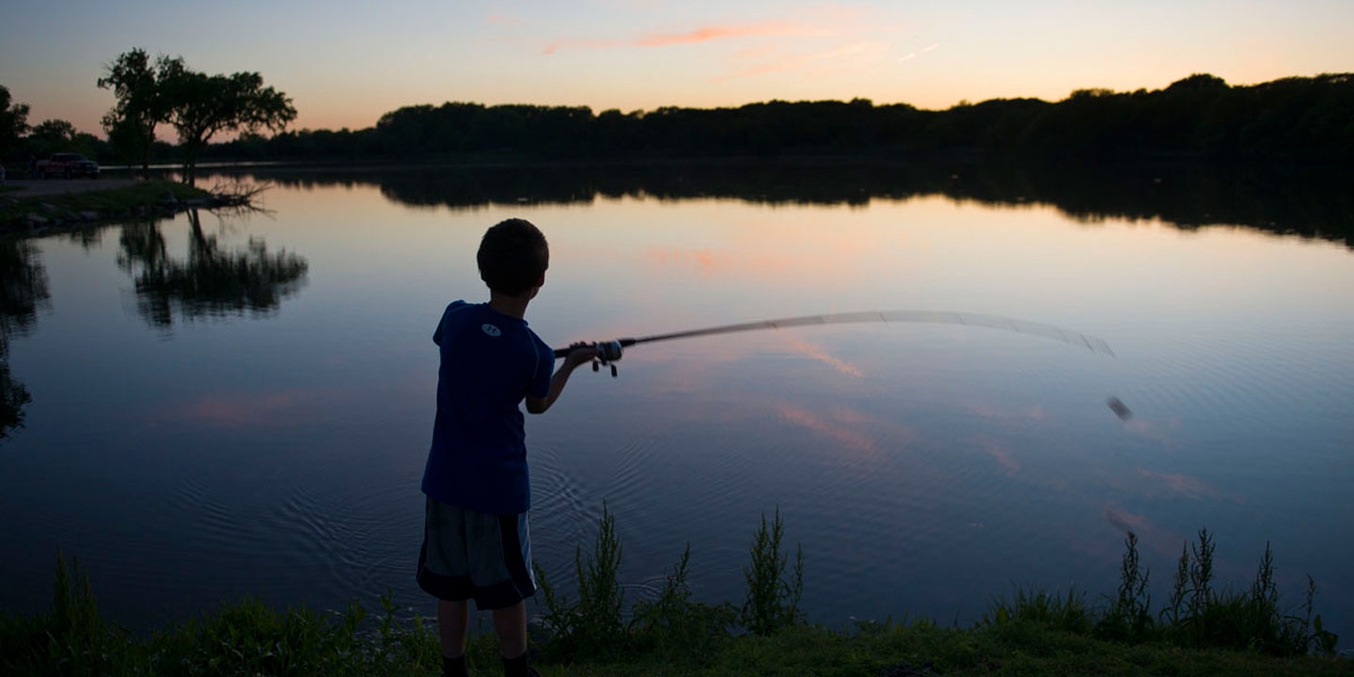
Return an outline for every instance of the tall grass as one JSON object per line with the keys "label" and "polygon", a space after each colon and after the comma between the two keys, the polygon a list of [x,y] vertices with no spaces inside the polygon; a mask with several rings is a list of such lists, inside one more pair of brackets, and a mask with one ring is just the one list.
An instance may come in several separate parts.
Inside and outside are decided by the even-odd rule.
{"label": "tall grass", "polygon": [[797,547],[794,569],[787,578],[788,555],[782,551],[783,523],[777,506],[772,522],[769,526],[764,512],[761,518],[761,523],[749,550],[750,562],[744,569],[747,592],[740,614],[740,620],[750,632],[759,635],[770,635],[782,628],[791,626],[803,620],[799,605],[803,588],[803,558],[802,547]]}
{"label": "tall grass", "polygon": [[1325,654],[1333,654],[1338,637],[1325,630],[1320,616],[1312,614],[1316,585],[1309,575],[1302,615],[1281,608],[1271,546],[1267,543],[1254,580],[1248,590],[1216,589],[1213,584],[1213,559],[1216,546],[1207,528],[1198,532],[1198,544],[1186,544],[1179,559],[1171,597],[1159,615],[1163,622],[1160,632],[1165,639],[1184,646],[1258,650],[1276,656],[1306,655],[1310,650]]}
{"label": "tall grass", "polygon": [[1130,532],[1125,537],[1125,553],[1122,557],[1120,571],[1120,584],[1115,597],[1103,614],[1096,622],[1095,629],[1097,636],[1105,639],[1132,642],[1140,642],[1146,640],[1154,630],[1155,624],[1151,611],[1150,578],[1150,568],[1141,563],[1137,547],[1138,539],[1134,533]]}
{"label": "tall grass", "polygon": [[557,593],[541,567],[533,565],[542,590],[545,605],[544,624],[553,637],[552,650],[560,656],[585,655],[604,658],[624,649],[628,635],[628,628],[623,618],[624,597],[619,581],[622,546],[615,532],[615,520],[604,502],[592,555],[585,558],[581,546],[577,546],[575,554],[575,569],[578,585],[578,600]]}
{"label": "tall grass", "polygon": [[[623,551],[613,515],[604,504],[591,553],[576,550],[577,599],[561,595],[537,569],[543,593],[543,629],[533,635],[540,662],[566,674],[771,674],[787,670],[841,674],[920,674],[915,666],[933,664],[944,673],[987,674],[1008,666],[1015,673],[1044,674],[1070,660],[1087,665],[1086,674],[1144,665],[1178,674],[1211,674],[1219,671],[1267,674],[1276,667],[1288,674],[1347,674],[1350,661],[1296,658],[1314,653],[1333,657],[1338,640],[1312,611],[1316,588],[1309,576],[1304,602],[1289,611],[1281,605],[1273,553],[1267,545],[1254,580],[1244,590],[1218,586],[1214,574],[1215,543],[1206,529],[1184,546],[1170,594],[1161,609],[1153,610],[1149,570],[1140,559],[1136,535],[1126,536],[1118,590],[1095,605],[1076,587],[1058,593],[1021,589],[994,601],[972,628],[942,628],[932,621],[864,623],[846,634],[806,624],[799,606],[805,574],[801,549],[792,564],[784,544],[784,527],[778,509],[769,521],[765,513],[751,543],[744,575],[748,588],[742,607],[694,601],[688,583],[692,555],[688,544],[655,596],[636,601],[627,614],[620,579]],[[436,675],[440,669],[440,649],[436,635],[418,616],[401,620],[389,592],[376,619],[355,601],[343,612],[322,613],[303,608],[279,610],[255,598],[233,602],[199,618],[147,637],[136,637],[102,618],[80,562],[58,556],[52,610],[34,617],[0,616],[0,676],[197,675]],[[486,634],[472,639],[469,652],[472,669],[497,668],[497,644]],[[1205,667],[1177,670],[1182,661]],[[612,667],[570,669],[574,664]]]}
{"label": "tall grass", "polygon": [[417,615],[411,622],[395,621],[395,605],[389,594],[381,598],[385,613],[373,630],[363,630],[367,612],[355,601],[344,612],[327,614],[305,607],[278,610],[254,597],[232,602],[207,615],[142,639],[102,619],[87,575],[74,558],[69,566],[58,554],[52,610],[32,618],[0,617],[0,676],[87,677],[111,675],[151,675],[173,677],[265,675],[283,677],[311,676],[406,675],[440,667],[440,654],[434,634]]}
{"label": "tall grass", "polygon": [[674,663],[698,662],[710,648],[729,636],[728,629],[734,621],[735,614],[728,605],[714,606],[693,602],[686,582],[690,559],[690,547],[686,548],[656,599],[636,602],[629,618],[624,615],[624,598],[619,582],[622,546],[615,532],[615,518],[605,505],[597,526],[597,534],[592,555],[585,558],[580,545],[575,551],[575,568],[578,584],[577,600],[557,592],[539,566],[536,571],[543,595],[544,610],[542,621],[548,634],[543,652],[546,658],[560,662],[605,661],[627,653],[650,653]]}
{"label": "tall grass", "polygon": [[1273,554],[1268,542],[1253,583],[1245,590],[1217,589],[1213,567],[1216,544],[1207,529],[1198,531],[1198,543],[1184,543],[1168,601],[1153,618],[1149,588],[1150,570],[1140,563],[1135,534],[1127,534],[1117,594],[1098,610],[1090,610],[1082,597],[1069,590],[1066,596],[1018,590],[1013,598],[996,600],[979,624],[1000,629],[1011,624],[1034,623],[1054,630],[1129,643],[1163,642],[1180,647],[1255,651],[1279,657],[1334,654],[1338,636],[1324,629],[1321,617],[1312,613],[1316,586],[1310,576],[1304,602],[1296,611],[1282,608],[1276,582]]}

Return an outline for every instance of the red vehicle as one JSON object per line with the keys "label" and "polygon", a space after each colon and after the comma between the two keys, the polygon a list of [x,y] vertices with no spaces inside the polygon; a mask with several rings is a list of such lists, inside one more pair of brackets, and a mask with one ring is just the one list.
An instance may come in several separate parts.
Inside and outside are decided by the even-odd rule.
{"label": "red vehicle", "polygon": [[35,169],[37,176],[44,179],[56,176],[67,178],[81,177],[98,178],[100,169],[97,163],[89,160],[82,155],[74,153],[54,153],[49,159],[37,161]]}

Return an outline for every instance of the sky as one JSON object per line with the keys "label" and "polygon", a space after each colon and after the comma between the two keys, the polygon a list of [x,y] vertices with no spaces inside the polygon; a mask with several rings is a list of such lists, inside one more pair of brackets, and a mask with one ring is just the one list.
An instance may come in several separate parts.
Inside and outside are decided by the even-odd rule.
{"label": "sky", "polygon": [[1195,73],[1210,73],[1236,85],[1354,70],[1354,0],[1138,0],[1131,2],[1052,0],[867,0],[835,3],[810,0],[393,0],[378,3],[349,0],[239,0],[207,3],[190,0],[43,0],[7,3],[0,11],[0,84],[9,88],[15,102],[30,104],[29,124],[60,118],[101,137],[98,119],[113,103],[113,93],[95,86],[106,65],[131,48],[183,58],[190,68],[213,75],[252,70],[292,99],[298,113],[293,129],[359,129],[373,126],[382,114],[409,105],[461,102],[584,106],[628,112],[670,106],[707,108],[773,100],[869,99],[878,104],[905,103],[925,109],[944,109],[963,102],[1024,96],[1059,101],[1077,89],[1154,90]]}

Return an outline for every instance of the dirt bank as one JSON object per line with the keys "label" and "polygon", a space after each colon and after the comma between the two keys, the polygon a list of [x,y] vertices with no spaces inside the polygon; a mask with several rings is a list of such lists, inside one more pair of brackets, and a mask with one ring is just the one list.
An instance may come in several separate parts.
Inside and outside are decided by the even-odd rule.
{"label": "dirt bank", "polygon": [[39,180],[35,179],[9,180],[5,181],[5,196],[20,199],[39,196],[71,194],[102,190],[109,190],[125,188],[135,184],[137,179],[61,179]]}

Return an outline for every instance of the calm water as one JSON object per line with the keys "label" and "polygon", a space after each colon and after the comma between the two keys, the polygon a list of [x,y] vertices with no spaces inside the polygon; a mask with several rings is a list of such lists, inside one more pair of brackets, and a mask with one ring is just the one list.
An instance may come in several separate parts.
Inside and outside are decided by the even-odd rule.
{"label": "calm water", "polygon": [[[1267,542],[1273,543],[1282,591],[1295,607],[1308,573],[1320,584],[1316,606],[1337,633],[1354,636],[1354,513],[1348,492],[1354,477],[1354,255],[1347,241],[1352,215],[1348,193],[1301,186],[1278,197],[1235,188],[1247,180],[1180,177],[974,179],[960,171],[688,169],[656,172],[434,171],[245,174],[276,183],[263,200],[269,214],[189,217],[32,239],[3,246],[9,381],[32,397],[0,449],[0,609],[31,612],[47,605],[56,552],[79,556],[108,615],[135,628],[151,628],[243,595],[338,609],[354,597],[372,605],[386,589],[424,615],[433,607],[412,580],[423,514],[419,483],[432,424],[437,355],[430,336],[448,300],[487,298],[473,261],[483,229],[510,215],[532,219],[551,239],[552,268],[527,320],[554,345],[778,317],[869,310],[963,311],[1051,324],[1107,340],[1117,358],[1018,332],[937,324],[867,324],[766,331],[636,346],[625,354],[618,379],[581,370],[551,413],[528,419],[536,561],[567,590],[575,545],[590,544],[604,501],[616,515],[630,600],[650,593],[689,542],[696,599],[741,601],[746,551],[762,514],[780,508],[789,542],[803,544],[808,618],[834,626],[891,615],[969,621],[1014,584],[1113,593],[1125,529],[1137,532],[1161,601],[1183,543],[1203,526],[1215,532],[1221,578],[1247,586]],[[1123,422],[1105,403],[1113,395],[1134,412]]]}

